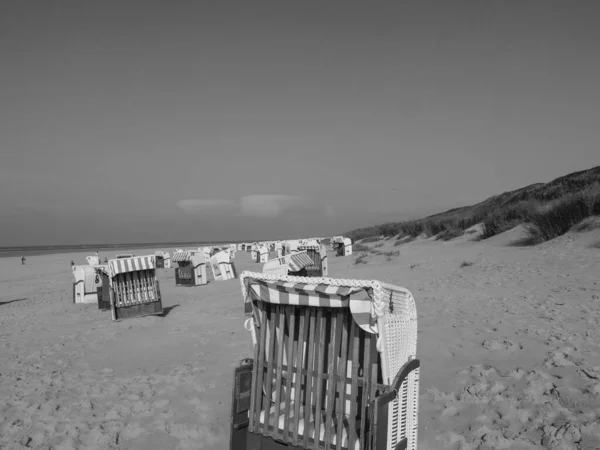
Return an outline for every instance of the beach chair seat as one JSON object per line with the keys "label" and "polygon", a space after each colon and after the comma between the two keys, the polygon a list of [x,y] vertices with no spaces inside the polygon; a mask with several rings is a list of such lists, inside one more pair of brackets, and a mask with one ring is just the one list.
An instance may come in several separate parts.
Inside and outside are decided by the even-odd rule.
{"label": "beach chair seat", "polygon": [[163,313],[162,300],[159,283],[156,277],[155,255],[127,258],[122,258],[110,260],[108,266],[109,275],[111,315],[113,321],[123,319]]}
{"label": "beach chair seat", "polygon": [[230,449],[321,449],[376,450],[417,449],[419,362],[416,358],[417,317],[413,296],[405,289],[376,281],[348,280],[284,276],[243,272],[240,277],[244,301],[251,304],[252,317],[248,321],[254,348],[253,358],[244,360],[234,372]]}

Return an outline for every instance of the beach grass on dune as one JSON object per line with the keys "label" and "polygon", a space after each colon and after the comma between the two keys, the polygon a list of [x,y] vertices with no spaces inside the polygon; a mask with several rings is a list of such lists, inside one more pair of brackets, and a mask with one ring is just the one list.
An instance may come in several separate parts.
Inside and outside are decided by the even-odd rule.
{"label": "beach grass on dune", "polygon": [[371,250],[370,247],[367,246],[360,243],[358,243],[353,245],[353,251],[356,252],[367,252]]}
{"label": "beach grass on dune", "polygon": [[533,244],[539,244],[553,239],[562,235],[591,216],[600,215],[600,187],[595,186],[579,193],[566,196],[557,201],[546,208],[530,211],[525,219],[525,227],[528,235],[531,239]]}
{"label": "beach grass on dune", "polygon": [[495,196],[475,205],[458,208],[417,220],[389,223],[353,230],[345,235],[364,242],[376,242],[383,237],[398,236],[396,246],[420,236],[431,237],[441,240],[449,240],[462,235],[464,231],[478,224],[483,225],[480,239],[485,240],[523,223],[533,243],[537,244],[561,235],[565,233],[588,217],[599,214],[598,201],[600,194],[600,166],[594,168],[570,174],[556,179],[548,183],[539,183]]}

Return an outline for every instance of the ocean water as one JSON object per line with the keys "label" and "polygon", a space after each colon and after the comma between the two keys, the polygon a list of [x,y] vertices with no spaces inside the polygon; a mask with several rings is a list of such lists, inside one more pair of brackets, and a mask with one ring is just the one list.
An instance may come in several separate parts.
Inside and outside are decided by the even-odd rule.
{"label": "ocean water", "polygon": [[[201,246],[218,245],[223,243],[215,242],[200,242],[156,243],[132,244],[83,245],[36,246],[12,247],[0,247],[0,258],[13,257],[27,257],[51,254],[70,253],[86,253],[92,256],[97,251],[102,257],[102,253],[114,253],[120,250],[141,248],[146,249],[158,249],[165,248],[174,250],[176,248],[196,248]],[[228,242],[232,244],[238,242]]]}

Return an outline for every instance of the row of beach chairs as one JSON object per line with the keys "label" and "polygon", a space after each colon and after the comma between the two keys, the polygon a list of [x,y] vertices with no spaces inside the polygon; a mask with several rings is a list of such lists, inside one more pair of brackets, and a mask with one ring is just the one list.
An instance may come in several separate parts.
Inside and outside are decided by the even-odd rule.
{"label": "row of beach chairs", "polygon": [[[417,317],[414,298],[407,289],[373,280],[350,280],[329,278],[326,247],[318,243],[308,243],[291,249],[283,247],[276,258],[262,262],[262,273],[245,271],[239,277],[247,319],[244,325],[253,343],[253,356],[241,361],[234,371],[231,418],[230,450],[286,450],[297,449],[392,450],[417,448],[419,378],[420,363],[416,357]],[[113,320],[163,312],[154,256],[111,260],[107,266],[93,266],[94,279],[86,274],[83,286],[98,286],[98,303],[111,310]],[[202,285],[212,276],[238,278],[229,253],[222,251],[212,255],[201,252],[183,251],[174,253],[172,261],[177,262],[176,285]]]}

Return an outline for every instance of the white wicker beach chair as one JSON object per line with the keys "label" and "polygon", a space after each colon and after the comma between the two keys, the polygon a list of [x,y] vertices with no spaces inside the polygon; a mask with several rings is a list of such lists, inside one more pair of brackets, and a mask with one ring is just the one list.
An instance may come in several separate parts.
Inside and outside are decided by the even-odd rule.
{"label": "white wicker beach chair", "polygon": [[231,256],[229,250],[225,250],[215,254],[210,258],[210,262],[213,272],[215,280],[228,280],[232,279],[237,278],[237,272],[234,264],[231,259]]}
{"label": "white wicker beach chair", "polygon": [[97,303],[98,299],[97,291],[102,285],[101,277],[97,273],[95,269],[98,265],[93,266],[89,265],[83,265],[79,266],[72,266],[72,271],[75,279],[75,283],[73,283],[73,303],[84,303],[88,304],[93,303]]}
{"label": "white wicker beach chair", "polygon": [[254,358],[242,361],[234,374],[230,449],[286,449],[288,445],[298,448],[382,450],[417,449],[419,362],[416,358],[417,317],[414,299],[409,290],[377,281],[295,277],[243,272],[240,277],[244,301],[251,304],[252,317],[246,327],[251,331],[254,347]]}

